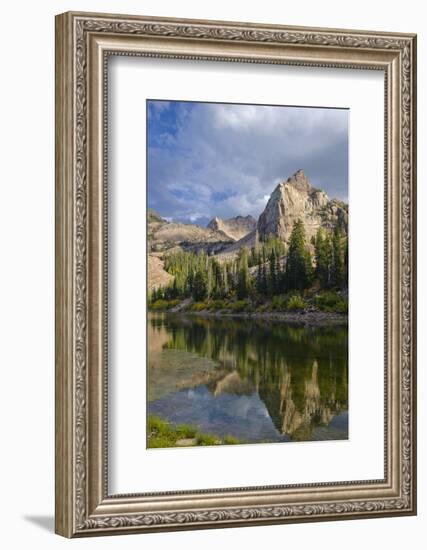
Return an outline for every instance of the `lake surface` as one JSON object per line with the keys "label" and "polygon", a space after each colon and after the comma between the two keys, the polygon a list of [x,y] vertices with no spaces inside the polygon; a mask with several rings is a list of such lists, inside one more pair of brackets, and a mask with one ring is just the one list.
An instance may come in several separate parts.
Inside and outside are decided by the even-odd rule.
{"label": "lake surface", "polygon": [[179,314],[150,314],[148,320],[148,414],[158,416],[174,424],[192,424],[202,432],[222,437],[231,435],[246,443],[348,439],[348,326],[320,327],[297,326],[283,322],[238,318],[218,318]]}

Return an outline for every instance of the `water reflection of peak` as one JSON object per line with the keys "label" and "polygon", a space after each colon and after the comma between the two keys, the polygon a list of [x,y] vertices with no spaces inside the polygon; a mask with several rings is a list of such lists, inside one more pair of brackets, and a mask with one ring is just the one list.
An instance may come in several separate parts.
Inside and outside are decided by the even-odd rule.
{"label": "water reflection of peak", "polygon": [[343,388],[339,388],[339,380],[330,380],[330,386],[325,389],[324,373],[320,367],[318,361],[314,360],[311,367],[311,376],[307,371],[301,379],[302,383],[297,380],[293,379],[292,369],[286,370],[277,384],[261,384],[258,390],[261,398],[265,404],[274,424],[280,433],[288,435],[294,439],[311,439],[314,427],[329,424],[333,417],[347,408],[347,396],[342,394]]}
{"label": "water reflection of peak", "polygon": [[237,371],[233,371],[228,373],[220,380],[216,381],[213,393],[215,396],[219,395],[223,393],[231,393],[235,395],[251,395],[254,391],[254,386],[252,382],[248,380],[242,380],[242,379]]}

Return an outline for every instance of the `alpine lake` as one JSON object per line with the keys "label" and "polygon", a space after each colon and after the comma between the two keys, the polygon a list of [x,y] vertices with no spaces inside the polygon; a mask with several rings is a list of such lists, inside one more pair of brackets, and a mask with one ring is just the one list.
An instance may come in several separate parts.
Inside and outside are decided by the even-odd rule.
{"label": "alpine lake", "polygon": [[220,444],[223,438],[231,437],[238,443],[259,443],[324,440],[342,440],[348,438],[348,324],[336,326],[309,326],[249,317],[224,317],[163,313],[149,313],[147,320],[148,364],[147,399],[147,413],[150,418],[160,418],[172,426],[187,425],[194,426],[199,432],[213,435]]}

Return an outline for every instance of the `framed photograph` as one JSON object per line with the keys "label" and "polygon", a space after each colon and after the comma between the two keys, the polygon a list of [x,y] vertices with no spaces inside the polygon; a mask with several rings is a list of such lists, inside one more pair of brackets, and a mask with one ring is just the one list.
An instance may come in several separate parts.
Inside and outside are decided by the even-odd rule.
{"label": "framed photograph", "polygon": [[56,17],[56,533],[69,537],[407,515],[416,514],[416,271],[416,194],[416,36],[409,34],[326,29],[69,12]]}

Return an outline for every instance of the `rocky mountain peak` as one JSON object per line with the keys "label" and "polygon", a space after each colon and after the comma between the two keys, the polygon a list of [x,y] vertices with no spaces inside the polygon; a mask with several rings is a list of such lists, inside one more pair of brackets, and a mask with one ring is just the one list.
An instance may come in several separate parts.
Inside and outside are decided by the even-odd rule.
{"label": "rocky mountain peak", "polygon": [[299,169],[282,184],[284,185],[288,185],[293,187],[301,192],[308,192],[313,189],[307,177],[302,169]]}
{"label": "rocky mountain peak", "polygon": [[331,230],[338,224],[342,230],[347,231],[348,221],[348,206],[341,202],[336,200],[331,201],[325,192],[313,187],[303,170],[299,170],[285,181],[279,183],[271,195],[264,210],[259,218],[257,226],[260,238],[267,238],[269,234],[275,235],[286,242],[289,238],[294,222],[299,219],[303,221],[308,241],[316,233],[319,227],[324,227]]}

